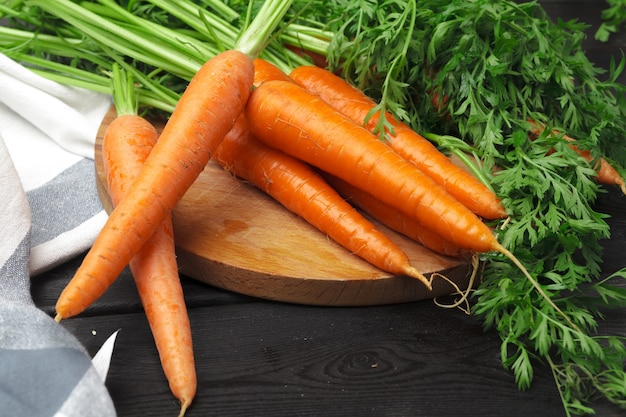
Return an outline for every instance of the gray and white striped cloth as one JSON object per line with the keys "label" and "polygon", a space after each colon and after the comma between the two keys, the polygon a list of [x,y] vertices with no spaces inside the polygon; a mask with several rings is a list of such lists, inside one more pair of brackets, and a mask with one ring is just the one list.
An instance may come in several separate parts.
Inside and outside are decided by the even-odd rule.
{"label": "gray and white striped cloth", "polygon": [[30,295],[30,283],[43,272],[68,260],[89,248],[107,218],[98,198],[94,176],[93,149],[97,128],[111,103],[109,96],[63,86],[37,76],[0,53],[0,414],[25,417],[50,416],[115,416],[115,409],[105,384],[105,380],[113,344],[108,342],[93,361],[78,340],[50,317],[35,306]]}

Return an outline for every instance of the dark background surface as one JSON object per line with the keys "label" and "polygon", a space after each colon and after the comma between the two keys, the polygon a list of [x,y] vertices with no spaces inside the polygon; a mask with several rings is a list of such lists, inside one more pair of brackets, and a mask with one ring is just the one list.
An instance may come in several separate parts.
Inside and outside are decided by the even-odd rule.
{"label": "dark background surface", "polygon": [[[389,306],[349,308],[313,307],[267,301],[228,292],[182,277],[193,331],[198,377],[198,394],[187,416],[198,416],[564,416],[559,397],[548,369],[538,365],[531,390],[519,392],[511,373],[503,369],[499,357],[500,340],[496,334],[484,331],[480,321],[457,310],[445,310],[428,301]],[[151,334],[130,274],[126,270],[105,295],[82,315],[62,322],[86,347],[92,356],[112,332],[120,329],[107,382],[120,416],[176,416],[179,408],[165,381]],[[623,253],[626,242],[626,198],[613,189],[598,201],[598,209],[611,215],[612,239],[605,244],[605,272],[610,273],[626,265]],[[32,292],[37,305],[52,315],[57,297],[80,263],[81,256],[33,280]],[[567,19],[578,17],[593,25],[599,24],[603,0],[545,1],[540,2],[551,15]],[[606,66],[611,55],[619,56],[622,36],[613,38],[606,45],[594,42],[592,27],[585,45],[588,56],[599,65]],[[614,312],[602,324],[601,331],[626,336],[626,312]],[[600,401],[596,406],[597,416],[619,416],[624,412]]]}

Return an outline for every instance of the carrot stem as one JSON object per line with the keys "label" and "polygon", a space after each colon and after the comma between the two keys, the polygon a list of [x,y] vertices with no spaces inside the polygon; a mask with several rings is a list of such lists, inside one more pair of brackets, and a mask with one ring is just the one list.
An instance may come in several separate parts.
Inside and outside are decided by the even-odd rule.
{"label": "carrot stem", "polygon": [[121,26],[69,0],[56,0],[52,2],[44,0],[32,0],[31,4],[62,18],[76,28],[100,43],[107,45],[115,45],[115,49],[120,53],[140,60],[150,65],[154,65],[172,73],[188,79],[192,77],[202,64],[201,60],[190,58],[187,54],[180,52],[191,48],[172,47],[170,43],[147,41],[148,37],[142,36],[135,30]]}
{"label": "carrot stem", "polygon": [[255,18],[237,41],[235,45],[235,49],[239,50],[252,58],[258,57],[259,53],[265,48],[274,29],[282,19],[285,14],[292,4],[294,0],[266,0],[263,4]]}

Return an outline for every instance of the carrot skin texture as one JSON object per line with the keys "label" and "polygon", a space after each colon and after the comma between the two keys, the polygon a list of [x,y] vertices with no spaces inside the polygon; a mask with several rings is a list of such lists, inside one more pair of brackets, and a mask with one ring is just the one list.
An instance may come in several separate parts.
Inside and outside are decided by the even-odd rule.
{"label": "carrot skin texture", "polygon": [[[390,139],[388,145],[406,159],[412,162],[444,188],[458,200],[480,216],[489,219],[496,219],[506,217],[506,212],[500,201],[492,191],[466,171],[455,165],[430,142],[404,123],[396,119],[390,114],[386,114],[386,119],[393,127],[394,133],[388,132]],[[376,103],[362,92],[328,70],[313,66],[301,66],[294,69],[289,75],[292,80],[314,94],[318,95],[332,106],[373,133],[380,118],[380,113],[375,113],[367,120],[368,115],[374,108]]]}
{"label": "carrot skin texture", "polygon": [[251,183],[272,197],[292,212],[298,215],[345,248],[382,270],[397,275],[411,275],[421,280],[430,287],[428,282],[422,275],[414,276],[418,271],[411,269],[409,257],[391,240],[360,214],[317,174],[309,165],[278,150],[272,148],[259,141],[251,134],[246,119],[242,116],[220,145],[215,155],[215,160],[229,172]]}
{"label": "carrot skin texture", "polygon": [[258,87],[261,83],[266,81],[275,80],[292,81],[287,74],[279,68],[273,64],[261,58],[257,58],[253,60],[254,70],[254,79],[253,83],[254,87]]}
{"label": "carrot skin texture", "polygon": [[[163,369],[173,395],[180,400],[183,409],[187,409],[195,396],[197,388],[197,381],[190,323],[179,277],[175,251],[174,235],[171,217],[167,216],[141,250],[131,259],[129,266],[137,287],[159,354]],[[135,115],[123,115],[114,119],[105,132],[102,144],[104,167],[110,196],[114,206],[120,202],[138,175],[158,138],[158,133],[152,124],[143,118]]]}
{"label": "carrot skin texture", "polygon": [[334,176],[329,175],[325,173],[321,173],[322,177],[349,202],[358,207],[386,226],[420,243],[424,246],[440,254],[455,257],[467,254],[467,251],[436,234],[416,220],[397,209],[380,201],[367,192],[357,188]]}
{"label": "carrot skin texture", "polygon": [[347,182],[361,189],[368,190],[377,198],[415,217],[435,232],[462,247],[480,252],[485,252],[501,247],[488,227],[475,215],[426,175],[383,143],[374,135],[337,111],[327,103],[294,83],[281,81],[269,81],[256,88],[251,94],[246,107],[246,116],[253,134],[268,145],[281,150]]}
{"label": "carrot skin texture", "polygon": [[211,155],[241,113],[252,87],[254,69],[252,60],[246,55],[233,49],[219,54],[207,61],[194,77],[183,94],[135,183],[120,203],[111,213],[105,225],[75,275],[59,297],[56,306],[56,321],[79,314],[101,296],[168,215],[203,170]]}

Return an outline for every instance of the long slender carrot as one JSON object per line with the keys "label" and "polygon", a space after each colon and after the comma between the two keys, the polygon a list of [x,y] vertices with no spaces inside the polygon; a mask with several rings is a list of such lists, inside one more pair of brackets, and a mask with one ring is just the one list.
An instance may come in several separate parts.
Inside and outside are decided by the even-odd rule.
{"label": "long slender carrot", "polygon": [[[164,372],[174,396],[181,401],[181,417],[195,397],[197,382],[190,324],[178,272],[171,217],[167,216],[152,236],[131,260],[129,266],[135,281],[156,345]],[[148,121],[138,115],[126,114],[115,118],[107,129],[102,144],[104,168],[108,183],[108,189],[114,206],[119,203],[140,171],[159,134]]]}
{"label": "long slender carrot", "polygon": [[[166,216],[155,232],[131,260],[129,266],[138,290],[159,354],[164,373],[169,383],[171,391],[181,404],[180,416],[182,417],[194,399],[197,388],[197,380],[190,322],[178,271],[175,249],[173,226],[171,216]],[[118,205],[139,175],[159,136],[158,132],[150,122],[137,114],[137,104],[133,75],[120,70],[118,65],[113,65],[113,96],[118,116],[107,126],[102,142],[103,167],[108,186],[108,191],[114,206]]]}
{"label": "long slender carrot", "polygon": [[[387,113],[386,120],[391,126],[394,132],[387,132],[389,137],[388,145],[405,158],[413,163],[442,186],[452,195],[478,215],[488,219],[506,218],[506,212],[500,201],[490,189],[466,171],[454,164],[429,141],[417,133],[407,125]],[[380,113],[373,113],[377,104],[361,91],[326,69],[314,66],[299,66],[290,72],[289,76],[298,84],[320,97],[354,121],[365,126],[367,130],[374,132],[379,124]]]}
{"label": "long slender carrot", "polygon": [[[591,163],[595,163],[594,169],[596,170],[596,178],[597,182],[607,185],[615,185],[621,188],[622,193],[626,194],[626,182],[616,169],[605,159],[601,158],[595,161],[589,150],[583,150],[571,143],[570,148],[579,154],[586,160]],[[534,126],[532,133],[535,135],[542,133],[544,131],[544,127],[531,120],[530,123]],[[575,139],[567,135],[563,135],[562,137],[569,142],[575,142]],[[555,131],[555,135],[559,133]]]}
{"label": "long slender carrot", "polygon": [[81,313],[94,301],[101,296],[168,215],[203,170],[211,155],[241,113],[252,87],[254,67],[252,59],[244,53],[234,50],[229,50],[209,59],[195,75],[180,99],[136,181],[119,204],[111,213],[104,227],[72,279],[60,295],[56,305],[56,321]]}
{"label": "long slender carrot", "polygon": [[345,248],[382,270],[393,274],[410,276],[421,281],[430,289],[431,285],[428,279],[412,266],[406,253],[349,204],[308,165],[278,150],[272,148],[255,139],[249,129],[246,119],[242,116],[217,149],[214,159],[230,172],[239,177],[250,182],[290,210],[301,217]]}
{"label": "long slender carrot", "polygon": [[386,226],[420,243],[424,246],[438,253],[448,256],[459,256],[468,252],[452,242],[445,239],[433,232],[415,219],[409,216],[397,209],[377,199],[369,193],[351,185],[337,177],[322,172],[321,175],[333,188],[349,202],[358,207]]}
{"label": "long slender carrot", "polygon": [[350,184],[370,192],[378,199],[399,209],[416,218],[436,233],[462,247],[478,252],[496,251],[505,256],[519,268],[541,296],[574,328],[578,328],[564,312],[558,308],[520,261],[507,249],[499,243],[491,231],[478,217],[412,164],[389,148],[373,134],[343,115],[319,97],[292,82],[280,81],[268,81],[257,87],[250,95],[245,112],[252,133],[265,143],[342,179]]}

